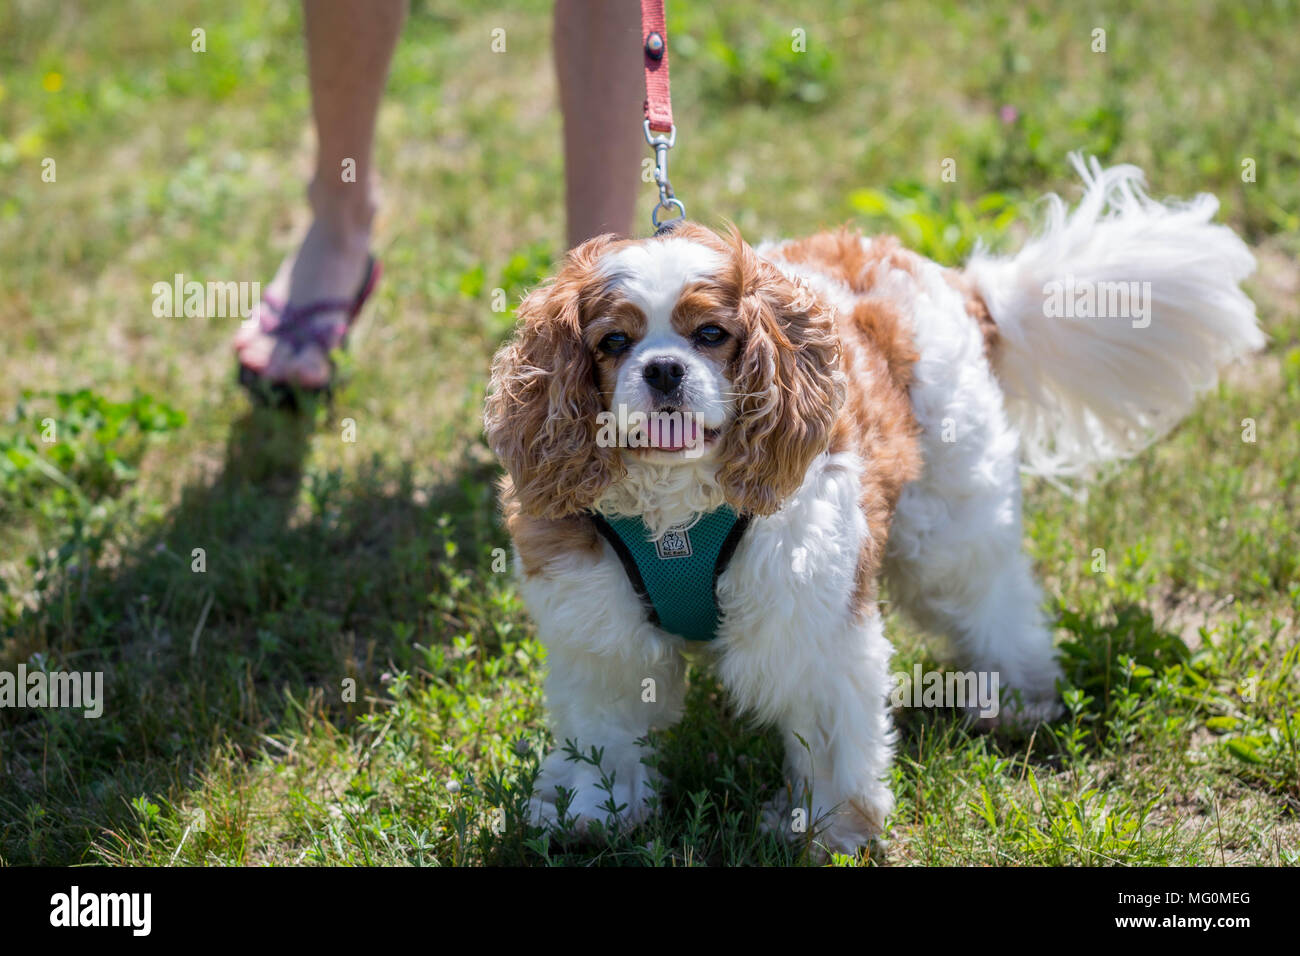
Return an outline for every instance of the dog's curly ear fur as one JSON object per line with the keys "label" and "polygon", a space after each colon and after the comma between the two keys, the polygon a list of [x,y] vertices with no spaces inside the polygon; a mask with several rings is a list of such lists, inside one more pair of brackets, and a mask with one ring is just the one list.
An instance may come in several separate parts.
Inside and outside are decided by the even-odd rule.
{"label": "dog's curly ear fur", "polygon": [[538,518],[561,518],[589,508],[622,470],[615,448],[600,448],[597,442],[598,414],[604,409],[595,379],[592,357],[582,338],[583,310],[602,290],[594,265],[614,241],[613,235],[594,238],[573,250],[555,279],[527,295],[518,310],[519,323],[514,339],[499,350],[494,358],[484,420],[488,442],[510,475],[516,500],[523,514]]}
{"label": "dog's curly ear fur", "polygon": [[801,485],[812,460],[829,446],[832,428],[845,397],[845,381],[840,366],[840,349],[831,311],[823,307],[813,293],[758,257],[733,229],[731,237],[735,286],[739,293],[738,313],[747,328],[747,339],[736,361],[732,386],[737,396],[735,418],[727,430],[718,478],[730,504],[739,509],[759,515],[773,514]]}

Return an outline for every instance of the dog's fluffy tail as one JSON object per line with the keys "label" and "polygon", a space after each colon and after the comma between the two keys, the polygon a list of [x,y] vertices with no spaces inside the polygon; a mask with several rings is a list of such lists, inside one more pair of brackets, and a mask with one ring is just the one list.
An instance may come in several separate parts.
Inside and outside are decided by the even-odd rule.
{"label": "dog's fluffy tail", "polygon": [[993,257],[977,250],[966,268],[1000,332],[994,367],[1005,394],[1009,416],[1021,432],[1022,454],[1028,472],[1057,476],[1079,475],[1099,463],[1134,455],[1169,431],[1191,408],[1198,394],[1214,386],[1221,365],[1264,346],[1253,304],[1238,285],[1255,268],[1252,254],[1228,226],[1211,224],[1219,202],[1205,193],[1186,203],[1158,203],[1143,192],[1141,170],[1127,165],[1103,170],[1094,157],[1086,165],[1076,153],[1069,158],[1085,182],[1084,198],[1072,212],[1057,195],[1047,196],[1048,218],[1043,232],[1010,258]]}

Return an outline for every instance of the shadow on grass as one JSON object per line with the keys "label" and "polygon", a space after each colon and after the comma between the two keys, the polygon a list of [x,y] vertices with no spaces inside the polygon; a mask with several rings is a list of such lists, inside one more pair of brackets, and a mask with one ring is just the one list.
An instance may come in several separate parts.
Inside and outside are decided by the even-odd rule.
{"label": "shadow on grass", "polygon": [[[91,721],[68,709],[0,713],[0,743],[7,772],[0,782],[0,854],[7,863],[73,864],[121,860],[166,862],[172,851],[141,848],[141,825],[160,796],[174,806],[204,780],[222,781],[214,812],[231,816],[210,828],[201,842],[225,862],[246,859],[248,833],[249,793],[230,777],[279,734],[287,739],[317,717],[343,729],[374,710],[373,699],[393,704],[384,672],[404,671],[434,681],[432,661],[458,637],[468,634],[482,651],[485,668],[524,617],[493,563],[493,551],[509,544],[495,517],[494,465],[466,460],[450,480],[434,488],[417,488],[408,466],[386,467],[376,461],[343,479],[342,470],[305,468],[311,442],[319,438],[317,415],[290,416],[256,408],[232,426],[220,471],[183,489],[176,507],[150,532],[115,536],[140,541],[128,554],[102,553],[61,569],[4,643],[0,667],[42,656],[52,670],[104,671],[104,716]],[[664,735],[658,760],[666,779],[659,817],[602,847],[559,840],[549,850],[528,844],[524,812],[512,812],[510,831],[499,838],[480,829],[472,839],[483,862],[602,865],[743,861],[795,863],[799,852],[756,829],[762,802],[781,784],[779,740],[736,719],[713,678],[703,675],[691,688],[685,720]],[[421,826],[437,818],[425,793],[407,811]],[[513,712],[496,726],[477,727],[476,734],[522,731]],[[445,824],[478,828],[453,809]],[[343,700],[346,679],[356,680],[354,703]],[[370,770],[355,771],[363,789]]]}
{"label": "shadow on grass", "polygon": [[[232,753],[245,759],[260,752],[268,737],[295,727],[305,713],[345,727],[369,711],[368,697],[385,697],[384,671],[420,672],[431,649],[467,634],[491,657],[523,615],[492,568],[492,551],[509,545],[494,516],[493,465],[465,460],[451,479],[434,488],[417,488],[408,466],[386,467],[376,459],[344,481],[341,469],[304,467],[318,425],[313,414],[294,417],[256,409],[233,425],[220,471],[183,489],[178,505],[129,553],[64,566],[5,640],[0,666],[10,669],[40,653],[51,670],[104,671],[104,716],[91,721],[70,710],[0,711],[0,745],[6,772],[0,783],[0,852],[5,862],[60,864],[103,861],[114,834],[139,832],[138,798],[179,795]],[[712,677],[694,682],[683,722],[663,737],[664,815],[603,851],[562,846],[550,862],[793,862],[798,854],[754,832],[763,801],[782,785],[780,741],[737,720]],[[1075,685],[1087,689],[1104,720],[1122,654],[1153,667],[1185,657],[1186,647],[1134,606],[1106,618],[1065,617],[1067,671]],[[975,736],[956,713],[911,709],[899,713],[900,757],[924,760]],[[518,864],[540,859],[518,833],[483,849],[482,859]],[[1057,758],[1042,733],[1029,759],[1053,763]],[[343,699],[347,679],[356,682],[355,703]],[[998,738],[995,746],[1021,750],[1023,742]]]}
{"label": "shadow on grass", "polygon": [[[417,645],[435,645],[467,631],[490,646],[502,618],[490,595],[465,596],[464,574],[489,569],[491,549],[507,545],[494,517],[493,467],[466,462],[451,480],[433,489],[416,488],[409,467],[385,468],[376,460],[345,483],[340,470],[310,471],[304,468],[316,418],[254,409],[232,427],[221,472],[185,488],[175,509],[128,554],[104,549],[97,560],[65,565],[45,587],[39,607],[24,613],[0,647],[0,666],[11,671],[38,654],[51,670],[104,671],[104,715],[86,720],[80,710],[0,710],[0,855],[6,863],[73,864],[96,860],[92,847],[104,833],[134,827],[133,799],[192,784],[216,748],[232,745],[254,751],[285,717],[286,691],[342,724],[364,712],[367,693],[379,693],[381,672],[413,666]],[[342,702],[344,679],[355,678],[359,704]]]}
{"label": "shadow on grass", "polygon": [[1123,661],[1129,659],[1134,667],[1157,674],[1167,667],[1186,663],[1192,656],[1191,651],[1179,635],[1159,628],[1149,609],[1131,602],[1125,602],[1100,612],[1084,613],[1062,607],[1058,615],[1058,627],[1067,630],[1071,636],[1060,644],[1063,668],[1070,683],[1093,699],[1088,709],[1104,719],[1112,714],[1116,698],[1131,682]]}
{"label": "shadow on grass", "polygon": [[[1126,603],[1087,614],[1060,607],[1057,626],[1069,635],[1057,645],[1068,691],[1075,690],[1083,694],[1075,715],[1067,711],[1045,725],[1033,727],[1002,726],[990,731],[979,731],[966,711],[955,707],[904,707],[895,710],[895,723],[899,733],[899,754],[920,763],[940,752],[948,752],[984,737],[990,750],[1047,770],[1060,770],[1067,754],[1060,735],[1075,733],[1077,749],[1094,755],[1113,742],[1105,740],[1109,724],[1125,696],[1140,691],[1141,680],[1172,665],[1183,664],[1192,653],[1178,635],[1158,627],[1149,609],[1133,603]],[[924,672],[950,670],[954,664],[925,657],[922,664]],[[1123,661],[1131,661],[1132,672]]]}

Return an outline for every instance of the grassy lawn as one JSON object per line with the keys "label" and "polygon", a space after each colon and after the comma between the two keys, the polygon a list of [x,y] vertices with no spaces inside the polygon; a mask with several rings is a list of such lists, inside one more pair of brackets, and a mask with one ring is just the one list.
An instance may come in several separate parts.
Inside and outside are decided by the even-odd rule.
{"label": "grassy lawn", "polygon": [[[105,672],[104,716],[57,710],[0,709],[0,864],[790,864],[812,859],[759,833],[759,805],[781,784],[779,740],[739,720],[707,673],[694,673],[687,719],[660,739],[659,764],[669,780],[656,821],[594,845],[542,838],[523,823],[522,800],[547,740],[540,687],[545,658],[496,550],[509,546],[492,503],[496,468],[478,421],[489,358],[514,319],[491,308],[497,288],[514,304],[563,252],[562,178],[547,2],[416,0],[393,69],[377,140],[386,198],[376,244],[388,272],[353,341],[335,401],[296,418],[253,408],[237,386],[229,342],[238,319],[154,317],[154,282],[267,281],[303,223],[312,141],[297,2],[12,2],[0,7],[0,666]],[[1026,739],[974,733],[954,711],[902,709],[890,843],[845,864],[1300,864],[1300,213],[1300,3],[853,2],[668,3],[679,133],[672,180],[700,222],[735,221],[751,241],[853,222],[953,264],[979,239],[1006,247],[1022,238],[1046,189],[1077,196],[1064,156],[1073,148],[1145,168],[1155,196],[1211,191],[1260,257],[1249,287],[1271,339],[1267,352],[1231,373],[1168,440],[1082,494],[1031,482],[1025,531],[1054,615],[1070,684],[1067,716]],[[898,670],[944,666],[945,651],[891,615]],[[489,48],[496,27],[507,30],[507,53]],[[206,54],[190,51],[196,27],[206,30]],[[956,182],[940,179],[943,160],[956,160]]]}

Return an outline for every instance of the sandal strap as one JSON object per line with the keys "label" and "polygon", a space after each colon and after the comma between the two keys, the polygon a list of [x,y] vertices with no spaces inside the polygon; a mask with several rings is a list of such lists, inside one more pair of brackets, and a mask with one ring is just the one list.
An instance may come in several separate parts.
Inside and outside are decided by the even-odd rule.
{"label": "sandal strap", "polygon": [[[368,257],[365,277],[357,293],[350,299],[339,298],[318,300],[301,306],[289,306],[268,295],[262,297],[263,314],[258,321],[263,332],[289,344],[295,352],[312,343],[327,352],[340,343],[347,332],[351,321],[359,312],[373,289],[378,277],[378,264],[373,255]],[[317,323],[313,321],[317,316],[331,312],[342,312],[346,318],[329,323]]]}
{"label": "sandal strap", "polygon": [[337,344],[337,339],[347,327],[347,318],[329,323],[318,323],[313,321],[317,316],[331,312],[351,313],[353,302],[342,299],[321,300],[298,307],[290,307],[282,312],[280,322],[272,334],[277,338],[290,344],[296,352],[307,344],[314,344],[327,352]]}

